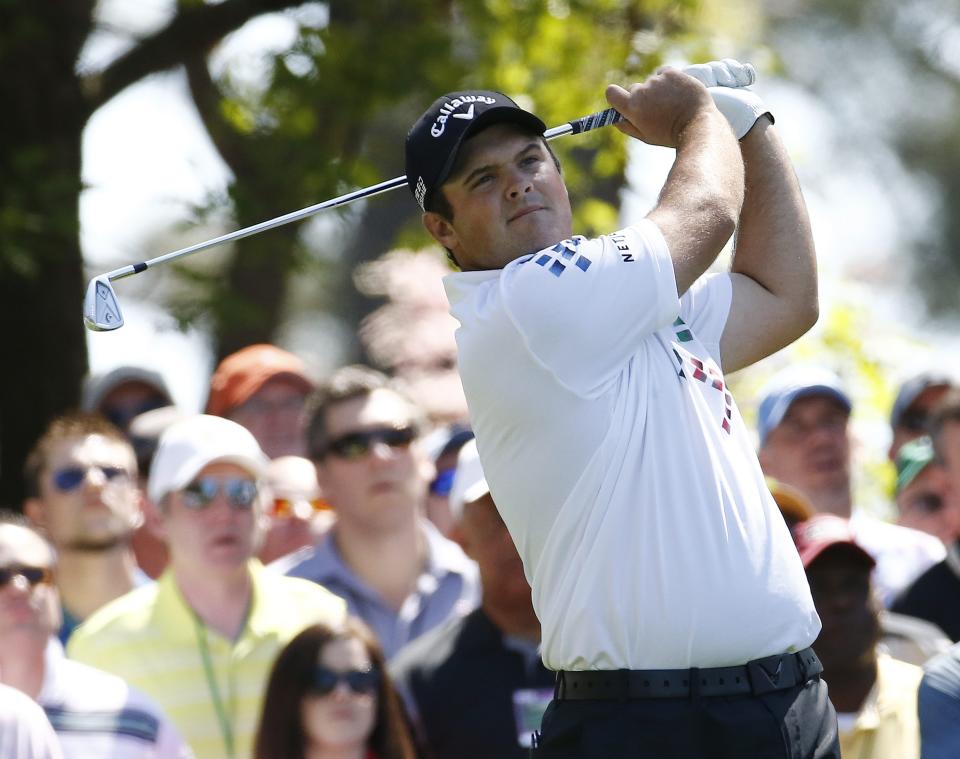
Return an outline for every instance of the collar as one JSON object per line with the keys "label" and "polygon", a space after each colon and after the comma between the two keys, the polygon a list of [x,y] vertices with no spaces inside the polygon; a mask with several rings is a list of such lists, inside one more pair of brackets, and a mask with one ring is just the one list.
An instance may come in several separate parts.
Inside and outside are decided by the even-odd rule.
{"label": "collar", "polygon": [[50,636],[44,651],[44,675],[41,690],[36,700],[41,704],[60,703],[63,699],[63,680],[61,668],[61,664],[66,658],[63,646],[57,636]]}
{"label": "collar", "polygon": [[[356,592],[374,598],[379,598],[375,591],[360,580],[344,560],[335,542],[336,526],[326,534],[318,545],[302,554],[302,561],[295,565],[293,575],[311,579],[321,584],[336,581]],[[448,574],[469,575],[476,571],[472,564],[456,543],[443,537],[432,523],[420,517],[418,527],[426,542],[426,562],[418,582],[418,591],[427,594],[431,593]]]}
{"label": "collar", "polygon": [[496,270],[455,272],[445,276],[442,281],[448,300],[451,306],[469,297],[477,286],[498,279],[503,270]]}
{"label": "collar", "polygon": [[946,557],[947,566],[952,570],[956,577],[960,578],[960,538],[948,547]]}

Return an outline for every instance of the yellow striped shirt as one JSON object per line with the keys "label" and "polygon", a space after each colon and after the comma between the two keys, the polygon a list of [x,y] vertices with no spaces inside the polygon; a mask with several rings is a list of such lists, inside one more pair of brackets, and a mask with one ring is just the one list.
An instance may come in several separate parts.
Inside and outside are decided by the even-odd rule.
{"label": "yellow striped shirt", "polygon": [[[75,631],[68,644],[70,657],[115,674],[153,698],[165,711],[199,759],[223,759],[229,755],[202,658],[195,615],[187,605],[169,568],[154,585],[139,588],[99,609]],[[346,614],[346,602],[313,582],[281,576],[266,570],[254,559],[250,564],[253,587],[251,607],[244,629],[234,642],[209,629],[204,629],[214,677],[226,717],[232,729],[235,759],[250,757],[270,668],[280,649],[303,628],[315,622],[340,623]]]}

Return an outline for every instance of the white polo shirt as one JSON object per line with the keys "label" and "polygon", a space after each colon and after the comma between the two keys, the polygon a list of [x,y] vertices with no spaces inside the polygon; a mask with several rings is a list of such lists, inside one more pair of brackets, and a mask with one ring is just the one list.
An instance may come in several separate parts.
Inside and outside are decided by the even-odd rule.
{"label": "white polo shirt", "polygon": [[46,713],[61,743],[65,757],[75,759],[192,759],[193,753],[183,741],[176,729],[159,707],[146,696],[131,688],[119,677],[66,658],[61,643],[52,637],[45,652],[45,669],[43,685],[37,700]]}
{"label": "white polo shirt", "polygon": [[456,273],[443,280],[453,315],[458,319],[459,366],[482,463],[493,496],[521,554],[542,628],[542,656],[550,669],[640,669],[726,666],[809,646],[821,630],[803,569],[782,517],[766,487],[752,444],[720,369],[719,342],[729,311],[732,290],[729,275],[704,277],[679,300],[671,259],[663,236],[653,222],[647,222],[594,240],[579,237],[509,263],[503,270]]}

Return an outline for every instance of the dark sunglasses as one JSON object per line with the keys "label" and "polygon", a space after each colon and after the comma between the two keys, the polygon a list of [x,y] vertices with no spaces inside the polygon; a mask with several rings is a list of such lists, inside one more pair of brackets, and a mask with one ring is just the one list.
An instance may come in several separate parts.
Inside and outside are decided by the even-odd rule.
{"label": "dark sunglasses", "polygon": [[126,469],[119,467],[94,465],[87,467],[74,466],[60,469],[53,473],[53,483],[61,492],[69,492],[80,486],[91,469],[99,470],[107,481],[112,481],[118,478],[129,478],[129,474]]}
{"label": "dark sunglasses", "polygon": [[897,426],[912,432],[923,432],[927,429],[928,415],[925,411],[906,411],[902,415]]}
{"label": "dark sunglasses", "polygon": [[341,458],[348,459],[358,459],[368,454],[375,443],[381,442],[392,448],[407,448],[416,437],[416,429],[411,426],[398,428],[382,427],[363,430],[347,433],[330,441],[324,451],[324,455],[331,453]]}
{"label": "dark sunglasses", "polygon": [[314,670],[314,675],[311,684],[311,692],[320,696],[325,696],[332,692],[341,681],[345,682],[354,694],[372,694],[376,691],[380,683],[380,673],[378,669],[360,670],[334,671],[323,666],[317,666]]}
{"label": "dark sunglasses", "polygon": [[18,577],[23,577],[32,588],[40,584],[52,584],[53,580],[53,574],[50,568],[19,565],[8,565],[10,566],[0,567],[0,588],[6,587],[11,582]]}
{"label": "dark sunglasses", "polygon": [[238,478],[230,478],[222,479],[214,477],[203,477],[184,487],[182,493],[182,500],[185,506],[192,510],[199,510],[207,507],[222,491],[231,506],[238,510],[247,510],[251,508],[257,496],[257,484],[250,480]]}
{"label": "dark sunglasses", "polygon": [[108,407],[102,410],[102,415],[109,421],[122,430],[126,430],[132,420],[141,414],[170,405],[170,401],[158,397],[129,407],[122,406]]}

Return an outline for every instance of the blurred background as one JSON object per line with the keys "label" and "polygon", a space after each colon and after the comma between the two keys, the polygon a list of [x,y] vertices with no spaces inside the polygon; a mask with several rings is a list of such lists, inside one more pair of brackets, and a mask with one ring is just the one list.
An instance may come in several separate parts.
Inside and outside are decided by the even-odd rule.
{"label": "blurred background", "polygon": [[[791,348],[732,378],[742,409],[750,417],[750,396],[774,370],[791,361],[814,360],[840,371],[856,398],[853,420],[862,448],[861,503],[885,502],[892,472],[885,462],[887,417],[898,382],[923,364],[955,372],[960,364],[957,291],[960,269],[960,43],[955,3],[933,0],[729,1],[593,0],[351,0],[298,4],[275,0],[71,0],[59,3],[0,2],[5,23],[0,28],[0,103],[0,298],[7,326],[0,337],[0,503],[19,503],[21,459],[50,417],[78,404],[83,375],[127,363],[155,368],[167,378],[178,406],[201,410],[211,370],[220,358],[252,342],[276,343],[302,356],[317,376],[357,359],[396,370],[418,346],[398,345],[406,315],[435,303],[443,267],[411,263],[428,244],[415,203],[405,188],[115,283],[127,324],[115,333],[86,333],[80,317],[85,284],[93,276],[403,174],[403,138],[411,122],[442,92],[471,87],[503,90],[552,125],[601,109],[607,82],[630,83],[666,63],[678,65],[728,56],[754,62],[761,78],[755,88],[769,104],[795,161],[812,216],[822,275],[820,324]],[[580,234],[606,232],[640,219],[651,207],[671,161],[671,152],[630,143],[613,129],[553,142],[564,163]],[[360,340],[362,321],[385,302],[405,301],[407,306],[381,314]],[[450,363],[449,342],[438,341],[429,360]]]}

